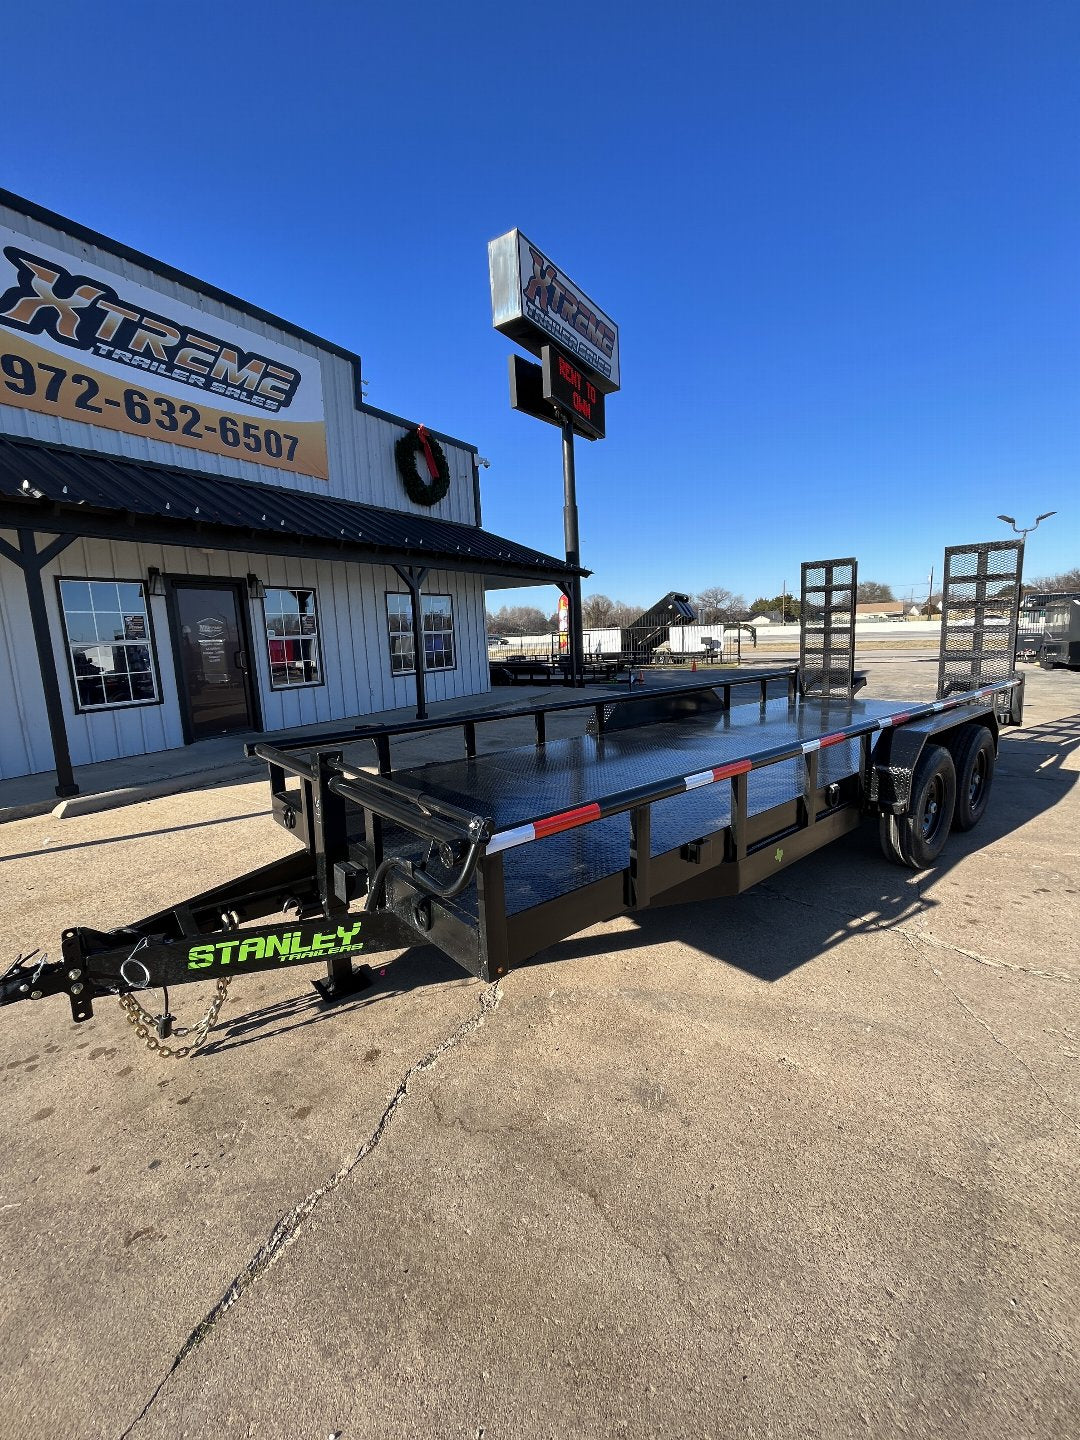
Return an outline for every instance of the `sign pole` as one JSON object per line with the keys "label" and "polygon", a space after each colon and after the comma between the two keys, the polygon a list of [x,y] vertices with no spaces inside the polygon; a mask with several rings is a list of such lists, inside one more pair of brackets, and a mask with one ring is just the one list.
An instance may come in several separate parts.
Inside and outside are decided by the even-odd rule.
{"label": "sign pole", "polygon": [[[580,567],[580,556],[573,425],[568,419],[562,427],[563,472],[564,486],[564,532],[565,554],[568,565]],[[583,639],[581,605],[581,577],[575,574],[570,581],[571,618],[569,642],[570,650],[571,684],[577,686],[583,683],[582,668]]]}
{"label": "sign pole", "polygon": [[[489,242],[488,257],[493,327],[542,360],[539,368],[512,356],[510,373],[511,403],[514,408],[561,427],[563,440],[564,534],[567,565],[581,569],[574,453],[574,430],[592,440],[606,437],[605,399],[621,388],[618,326],[567,275],[515,228]],[[580,575],[573,575],[564,586],[570,609],[569,643],[571,684],[584,685],[584,646]]]}

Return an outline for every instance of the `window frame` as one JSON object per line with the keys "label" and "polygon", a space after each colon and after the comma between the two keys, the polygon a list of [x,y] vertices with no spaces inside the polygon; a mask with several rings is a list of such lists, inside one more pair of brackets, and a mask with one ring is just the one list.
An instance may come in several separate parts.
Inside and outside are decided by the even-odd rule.
{"label": "window frame", "polygon": [[[79,715],[100,715],[128,709],[142,709],[165,704],[161,667],[148,584],[145,578],[66,575],[56,575],[54,579],[56,590],[56,599],[75,713]],[[66,584],[85,584],[138,585],[142,591],[148,630],[147,641],[134,643],[145,643],[150,650],[151,670],[156,692],[154,698],[122,701],[97,705],[84,705],[81,699],[78,684],[79,677],[74,667],[73,648],[94,648],[107,642],[86,642],[82,645],[71,641],[62,586]],[[92,613],[82,611],[72,613]]]}
{"label": "window frame", "polygon": [[[317,596],[317,587],[310,585],[264,584],[265,593],[260,602],[262,609],[262,635],[265,646],[264,655],[267,665],[267,672],[270,691],[275,694],[285,694],[291,691],[324,687],[327,682],[322,643],[321,608]],[[318,667],[319,679],[283,685],[275,685],[273,677],[274,662],[270,659],[269,646],[271,639],[286,640],[292,637],[276,636],[271,638],[266,625],[266,600],[271,591],[304,591],[312,596],[316,626],[314,639]],[[300,635],[300,639],[313,638]]]}
{"label": "window frame", "polygon": [[[448,666],[431,666],[427,665],[426,648],[424,675],[435,675],[451,673],[459,669],[459,655],[454,608],[454,596],[447,592],[421,592],[422,626],[423,624],[423,602],[428,599],[442,599],[449,602],[451,623],[450,632],[453,642],[454,665]],[[411,596],[408,591],[387,590],[385,594],[386,634],[388,642],[391,678],[396,679],[416,675],[415,656],[415,635],[413,635],[414,649],[414,663],[411,668],[403,670],[395,670],[393,662],[393,650],[391,642],[394,632],[390,629],[390,597],[403,597],[410,602],[408,607],[409,623],[409,634],[412,634]]]}

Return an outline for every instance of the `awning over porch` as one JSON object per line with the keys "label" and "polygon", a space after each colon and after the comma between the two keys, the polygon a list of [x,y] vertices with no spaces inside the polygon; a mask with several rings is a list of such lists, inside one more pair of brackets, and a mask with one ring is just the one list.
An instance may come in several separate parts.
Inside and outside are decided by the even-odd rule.
{"label": "awning over porch", "polygon": [[421,515],[190,470],[0,436],[0,529],[30,528],[52,534],[73,534],[171,544],[459,570],[527,584],[557,583],[587,572],[560,559],[472,526]]}
{"label": "awning over porch", "polygon": [[[560,559],[470,525],[265,484],[0,435],[0,532],[15,532],[16,544],[0,534],[0,554],[22,569],[56,767],[58,796],[77,794],[42,581],[43,569],[75,540],[82,537],[385,565],[394,569],[410,593],[413,635],[423,632],[421,589],[431,570],[464,572],[504,585],[555,584],[567,592],[578,578],[591,573]],[[426,716],[424,646],[416,645],[414,668],[418,719]],[[54,537],[42,546],[37,536]]]}

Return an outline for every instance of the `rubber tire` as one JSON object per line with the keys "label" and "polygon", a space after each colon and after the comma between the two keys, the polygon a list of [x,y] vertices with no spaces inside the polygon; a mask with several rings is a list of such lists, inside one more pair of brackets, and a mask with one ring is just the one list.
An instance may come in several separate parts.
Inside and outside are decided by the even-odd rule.
{"label": "rubber tire", "polygon": [[[956,803],[956,772],[952,757],[947,747],[927,744],[914,770],[909,808],[904,815],[883,817],[881,831],[888,834],[888,845],[883,844],[887,857],[908,868],[918,870],[930,868],[938,858],[950,833]],[[931,802],[936,804],[936,811],[931,822],[927,812]]]}
{"label": "rubber tire", "polygon": [[1043,655],[1039,660],[1040,668],[1046,671],[1052,671],[1055,667],[1055,661]]}
{"label": "rubber tire", "polygon": [[884,856],[893,864],[904,865],[905,863],[899,850],[896,838],[896,817],[890,814],[882,814],[879,819],[879,843]]}
{"label": "rubber tire", "polygon": [[[996,758],[994,742],[990,731],[981,725],[963,726],[957,734],[951,749],[956,771],[956,801],[952,829],[959,831],[968,831],[974,828],[985,815],[993,782]],[[972,789],[981,767],[981,776],[977,797],[972,798]]]}

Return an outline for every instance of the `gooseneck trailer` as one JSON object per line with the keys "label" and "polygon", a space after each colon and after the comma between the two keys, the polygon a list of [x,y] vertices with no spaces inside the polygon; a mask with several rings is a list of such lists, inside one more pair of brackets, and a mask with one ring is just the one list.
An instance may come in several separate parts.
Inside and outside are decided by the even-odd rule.
{"label": "gooseneck trailer", "polygon": [[[696,682],[641,688],[391,726],[343,729],[247,748],[267,763],[274,819],[298,842],[292,854],[111,932],[75,926],[62,934],[62,960],[22,957],[0,979],[0,1004],[65,993],[75,1021],[90,1019],[95,998],[119,996],[139,1034],[151,1046],[182,1055],[204,1040],[232,978],[249,972],[315,963],[326,967],[316,985],[329,1002],[370,983],[362,959],[432,944],[471,974],[490,982],[545,948],[595,923],[646,908],[735,895],[873,818],[888,859],[919,870],[935,863],[952,829],[969,829],[980,821],[989,801],[1000,728],[1022,720],[1023,680],[1013,670],[1021,549],[1016,542],[949,549],[937,699],[919,702],[862,698],[863,678],[854,669],[856,562],[850,558],[803,565],[800,664],[703,676]],[[139,994],[201,980],[217,981],[217,993],[192,1042],[172,1050],[166,1042],[181,1037],[166,1002],[156,1015],[144,1008]],[[438,728],[459,733],[461,758],[419,766],[394,766],[394,740]],[[477,748],[482,726],[513,716],[531,722],[532,743],[491,753]],[[585,732],[549,740],[549,716],[584,710]],[[986,624],[1008,603],[1012,628]]]}

